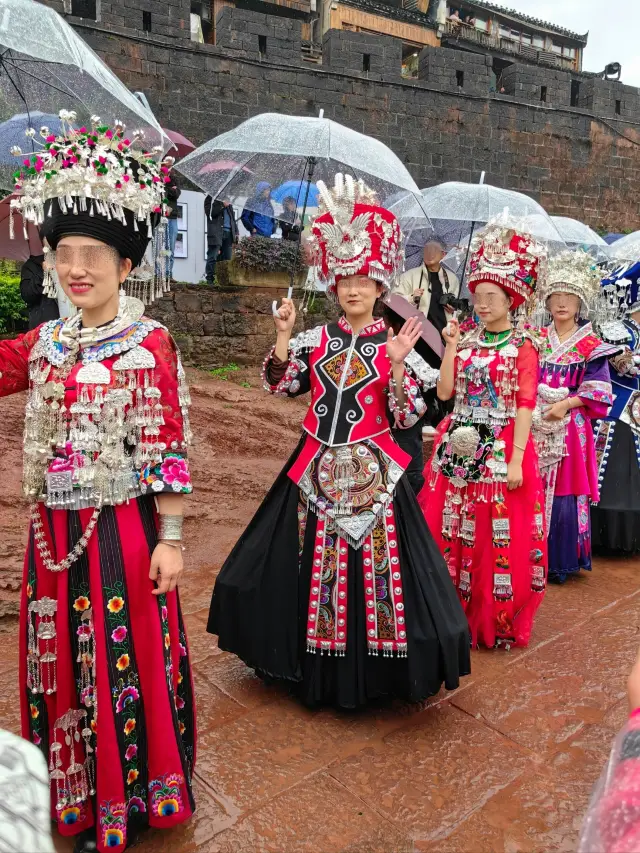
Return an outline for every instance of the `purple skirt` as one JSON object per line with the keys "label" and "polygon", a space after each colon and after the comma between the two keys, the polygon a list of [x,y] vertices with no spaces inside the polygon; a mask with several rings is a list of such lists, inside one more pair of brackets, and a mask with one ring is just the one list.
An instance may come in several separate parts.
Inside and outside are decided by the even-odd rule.
{"label": "purple skirt", "polygon": [[564,583],[568,576],[583,570],[591,571],[590,521],[587,502],[586,517],[582,519],[582,532],[580,528],[578,497],[574,495],[554,497],[548,541],[549,559],[549,581],[560,583]]}

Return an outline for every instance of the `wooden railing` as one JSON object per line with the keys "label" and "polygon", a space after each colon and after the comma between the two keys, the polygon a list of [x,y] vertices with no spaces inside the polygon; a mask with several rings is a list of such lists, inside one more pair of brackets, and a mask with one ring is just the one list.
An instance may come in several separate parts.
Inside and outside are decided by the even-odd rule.
{"label": "wooden railing", "polygon": [[509,39],[497,37],[468,24],[461,22],[457,24],[449,20],[445,22],[444,35],[476,44],[488,50],[494,50],[519,56],[530,61],[570,71],[576,69],[574,60]]}

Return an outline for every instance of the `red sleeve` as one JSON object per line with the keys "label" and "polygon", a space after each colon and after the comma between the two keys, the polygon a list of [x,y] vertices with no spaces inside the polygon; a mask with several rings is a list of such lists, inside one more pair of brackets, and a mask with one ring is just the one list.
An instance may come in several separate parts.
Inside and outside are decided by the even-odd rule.
{"label": "red sleeve", "polygon": [[189,493],[193,491],[187,456],[187,449],[191,439],[188,410],[190,398],[186,379],[176,344],[166,329],[160,329],[153,332],[142,345],[154,354],[156,362],[153,380],[161,395],[162,423],[158,423],[160,433],[153,437],[159,448],[161,457],[146,465],[140,473],[140,486],[143,491]]}
{"label": "red sleeve", "polygon": [[517,408],[521,408],[534,409],[536,404],[539,366],[538,354],[533,344],[527,339],[519,349],[519,351],[516,363],[518,371],[518,389],[516,393],[516,404]]}
{"label": "red sleeve", "polygon": [[38,329],[31,331],[12,340],[0,341],[0,397],[27,390],[29,386],[29,371],[28,366],[29,354],[37,339]]}

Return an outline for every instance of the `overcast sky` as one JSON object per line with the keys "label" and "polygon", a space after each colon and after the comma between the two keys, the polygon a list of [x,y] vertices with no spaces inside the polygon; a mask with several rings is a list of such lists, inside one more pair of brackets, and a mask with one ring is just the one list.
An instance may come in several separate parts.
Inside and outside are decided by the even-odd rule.
{"label": "overcast sky", "polygon": [[582,66],[585,71],[602,71],[607,63],[617,61],[622,64],[622,81],[628,84],[640,87],[640,53],[638,49],[638,32],[640,28],[640,2],[636,0],[618,0],[609,4],[600,0],[505,0],[494,0],[497,4],[558,25],[578,33],[590,32]]}

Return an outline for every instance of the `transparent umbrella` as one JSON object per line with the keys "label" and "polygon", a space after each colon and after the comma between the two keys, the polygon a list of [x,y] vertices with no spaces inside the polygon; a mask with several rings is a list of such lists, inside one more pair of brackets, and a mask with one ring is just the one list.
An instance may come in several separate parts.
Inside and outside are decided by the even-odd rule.
{"label": "transparent umbrella", "polygon": [[[566,248],[564,241],[550,217],[541,205],[525,194],[484,184],[482,176],[481,183],[447,182],[422,190],[422,201],[418,204],[409,196],[394,205],[393,210],[400,219],[414,220],[408,251],[409,258],[419,254],[419,238],[430,235],[441,241],[450,251],[444,262],[463,279],[467,260],[473,234],[487,222],[507,212],[509,220],[526,228],[533,236],[549,245]],[[422,231],[418,223],[421,211],[425,212],[428,222]],[[464,285],[460,294],[465,295],[467,291]]]}
{"label": "transparent umbrella", "polygon": [[[98,115],[108,124],[119,118],[131,131],[143,130],[145,147],[150,150],[158,145],[167,150],[170,143],[150,110],[135,97],[57,12],[33,0],[0,0],[0,121],[6,121],[17,115],[36,111],[56,115],[63,109],[76,111],[79,123],[88,123],[91,115]],[[0,186],[11,188],[13,167],[3,161],[0,165]],[[37,143],[25,137],[21,145],[25,153],[29,153]]]}
{"label": "transparent umbrella", "polygon": [[[264,182],[274,189],[290,181],[302,181],[305,187],[321,179],[333,187],[335,173],[347,171],[357,179],[362,178],[369,187],[376,192],[381,202],[399,190],[419,196],[419,190],[406,168],[395,154],[383,143],[322,117],[304,117],[265,113],[249,119],[236,128],[205,143],[178,163],[176,168],[210,195],[217,197],[223,192],[232,198],[246,198],[246,207],[263,213],[265,197],[256,193],[257,183]],[[211,168],[213,164],[229,164],[230,168]],[[303,205],[309,199],[299,199]]]}
{"label": "transparent umbrella", "polygon": [[587,225],[573,218],[557,216],[551,216],[550,218],[567,246],[574,248],[581,248],[590,254],[598,261],[605,261],[608,257],[608,246],[604,239]]}
{"label": "transparent umbrella", "polygon": [[617,261],[635,261],[640,259],[640,231],[635,231],[617,240],[609,246],[607,253],[610,260]]}
{"label": "transparent umbrella", "polygon": [[[381,204],[399,192],[410,197],[419,209],[422,203],[418,188],[407,169],[393,152],[381,142],[324,118],[321,112],[319,117],[305,117],[266,113],[252,117],[235,128],[205,143],[178,163],[175,168],[213,197],[224,195],[241,202],[244,208],[263,217],[262,222],[277,219],[278,214],[273,206],[269,191],[291,181],[299,182],[305,192],[297,200],[304,222],[305,213],[311,202],[311,188],[318,179],[333,187],[336,172],[345,172],[365,182],[376,194]],[[227,163],[231,168],[222,169],[219,165]],[[422,210],[423,219],[428,222],[427,214]]]}

